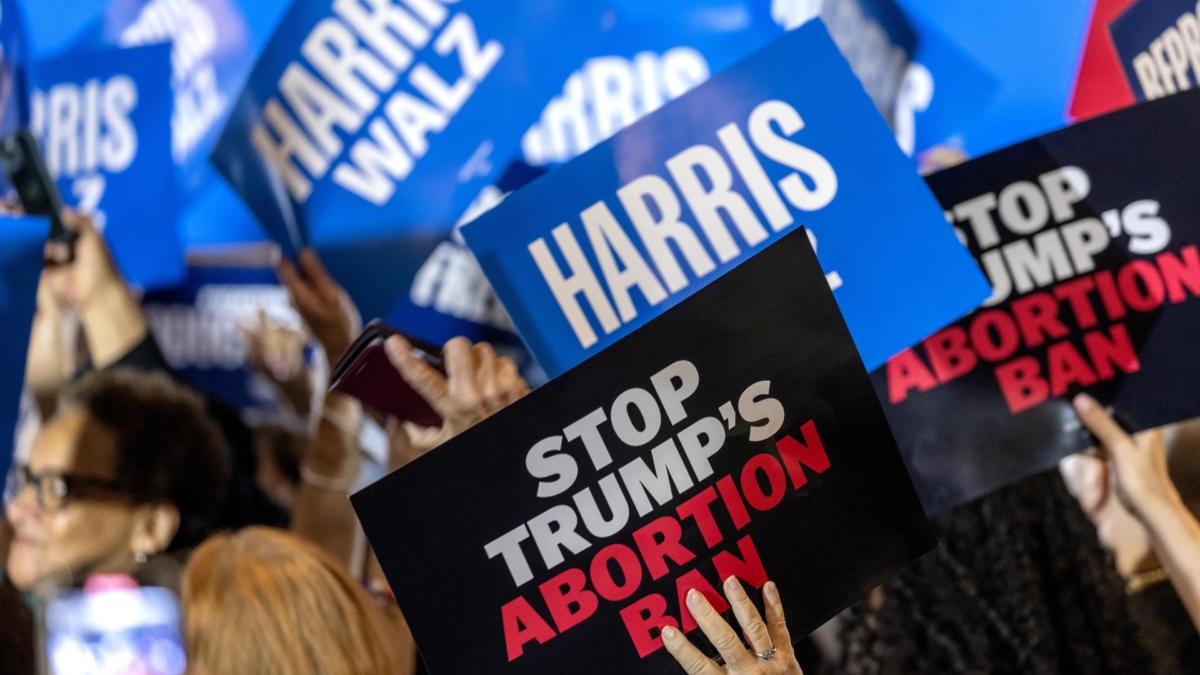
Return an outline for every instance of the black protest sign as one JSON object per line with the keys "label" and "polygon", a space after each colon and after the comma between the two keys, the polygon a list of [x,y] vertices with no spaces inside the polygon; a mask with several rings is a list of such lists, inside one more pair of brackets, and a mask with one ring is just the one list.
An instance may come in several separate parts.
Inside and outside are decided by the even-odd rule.
{"label": "black protest sign", "polygon": [[959,505],[1055,465],[1062,458],[1093,445],[1071,409],[1071,398],[1082,391],[1113,407],[1117,419],[1133,432],[1200,416],[1200,253],[1200,90],[1127,109],[1008,148],[930,177],[929,185],[992,282],[994,295],[980,310],[895,357],[872,377],[925,508],[932,512]]}
{"label": "black protest sign", "polygon": [[702,638],[679,598],[694,587],[722,610],[721,580],[735,574],[751,589],[776,581],[795,637],[805,635],[935,544],[867,375],[804,231],[798,229],[634,333],[500,413],[353,497],[353,503],[433,675],[570,672],[574,674],[679,673],[678,666],[661,646],[660,629],[669,624]]}

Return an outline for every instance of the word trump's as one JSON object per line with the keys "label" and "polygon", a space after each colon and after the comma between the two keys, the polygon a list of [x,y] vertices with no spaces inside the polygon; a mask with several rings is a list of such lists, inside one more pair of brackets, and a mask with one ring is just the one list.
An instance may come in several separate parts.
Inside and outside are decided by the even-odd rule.
{"label": "word trump's", "polygon": [[[545,237],[538,237],[527,248],[583,349],[598,343],[596,328],[582,309],[580,295],[605,334],[611,334],[639,316],[630,294],[635,288],[652,308],[688,287],[690,278],[702,279],[743,253],[743,245],[751,249],[767,240],[771,231],[776,233],[795,225],[794,209],[803,212],[819,211],[838,195],[838,175],[826,157],[790,139],[805,128],[805,121],[792,105],[778,99],[758,104],[743,127],[731,122],[716,133],[718,143],[693,145],[664,162],[671,180],[652,173],[632,180],[617,190],[616,200],[650,258],[645,259],[616,219],[608,200],[597,201],[579,214],[590,250],[599,264],[604,286],[585,256],[572,227],[565,223],[552,230],[552,240],[566,267],[560,266]],[[765,170],[762,156],[793,171],[778,181],[772,181]],[[735,173],[751,194],[751,201],[734,188]],[[841,277],[832,271],[828,277],[834,289],[842,285]],[[683,219],[684,204],[694,217],[694,224]]]}
{"label": "word trump's", "polygon": [[[263,159],[278,170],[292,199],[303,204],[312,192],[313,184],[332,171],[333,182],[370,203],[384,205],[432,146],[430,136],[444,131],[505,53],[503,45],[492,39],[482,43],[470,15],[448,9],[458,0],[333,0],[333,15],[316,24],[301,46],[301,60],[289,64],[278,81],[278,97],[271,97],[262,108],[262,122],[252,131],[251,142]],[[428,63],[416,61],[416,54],[432,44],[432,52],[459,71],[451,83]],[[354,136],[366,125],[368,133],[347,149],[339,133]]]}

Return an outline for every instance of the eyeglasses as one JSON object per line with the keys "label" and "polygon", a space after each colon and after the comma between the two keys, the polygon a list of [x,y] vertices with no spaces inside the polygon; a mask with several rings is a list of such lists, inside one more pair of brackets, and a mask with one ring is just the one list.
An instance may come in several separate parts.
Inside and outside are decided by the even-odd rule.
{"label": "eyeglasses", "polygon": [[68,498],[81,498],[105,496],[112,497],[126,497],[128,490],[120,481],[53,471],[35,474],[28,465],[14,465],[7,478],[4,493],[4,504],[10,504],[27,488],[33,488],[38,505],[43,509],[52,510],[59,510],[65,505]]}

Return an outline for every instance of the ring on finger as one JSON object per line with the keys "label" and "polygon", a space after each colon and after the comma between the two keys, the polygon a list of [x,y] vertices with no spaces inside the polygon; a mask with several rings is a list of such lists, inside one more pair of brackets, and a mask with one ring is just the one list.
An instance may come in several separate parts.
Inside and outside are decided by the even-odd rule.
{"label": "ring on finger", "polygon": [[755,653],[758,659],[766,661],[772,661],[776,658],[777,649],[776,647],[772,647],[765,651]]}

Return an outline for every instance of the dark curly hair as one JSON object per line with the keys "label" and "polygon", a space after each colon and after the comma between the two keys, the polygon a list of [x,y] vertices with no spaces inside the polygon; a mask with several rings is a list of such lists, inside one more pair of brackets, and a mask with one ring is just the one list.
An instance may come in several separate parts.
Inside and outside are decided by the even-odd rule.
{"label": "dark curly hair", "polygon": [[210,534],[214,518],[225,496],[231,473],[229,454],[218,426],[207,414],[203,399],[164,374],[117,368],[90,373],[64,391],[61,397],[61,408],[75,407],[84,409],[91,419],[113,432],[117,440],[115,475],[126,493],[137,503],[170,503],[178,509],[181,525],[166,552],[175,552],[194,547]]}
{"label": "dark curly hair", "polygon": [[1121,580],[1090,523],[1056,471],[1049,471],[933,519],[942,545],[888,581],[873,601],[865,599],[846,613],[842,637],[842,663],[837,672],[852,675],[1089,675],[1153,672],[1149,657],[1141,644]]}

